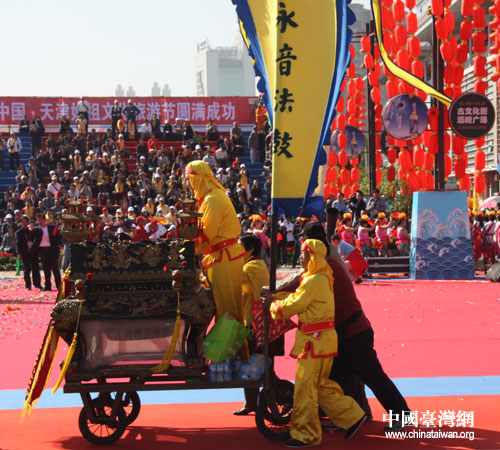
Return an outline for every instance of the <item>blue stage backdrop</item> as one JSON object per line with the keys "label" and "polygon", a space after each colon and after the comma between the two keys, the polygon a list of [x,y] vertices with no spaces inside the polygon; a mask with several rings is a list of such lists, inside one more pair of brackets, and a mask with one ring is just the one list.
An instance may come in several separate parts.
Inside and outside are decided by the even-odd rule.
{"label": "blue stage backdrop", "polygon": [[471,242],[471,236],[466,194],[464,191],[439,191],[434,192],[415,192],[413,198],[410,256],[410,272],[412,277],[416,279],[461,279],[474,278],[474,259]]}

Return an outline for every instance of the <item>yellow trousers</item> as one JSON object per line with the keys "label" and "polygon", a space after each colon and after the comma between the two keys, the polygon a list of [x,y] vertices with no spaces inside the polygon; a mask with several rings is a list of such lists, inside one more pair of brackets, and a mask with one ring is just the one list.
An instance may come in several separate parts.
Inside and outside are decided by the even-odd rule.
{"label": "yellow trousers", "polygon": [[293,411],[291,421],[291,437],[302,442],[313,445],[321,445],[322,435],[321,425],[318,414],[318,405],[337,426],[346,429],[355,424],[365,414],[353,398],[344,395],[342,389],[335,381],[329,380],[329,376],[333,361],[333,357],[325,358],[314,358],[308,357],[297,360]]}
{"label": "yellow trousers", "polygon": [[221,317],[226,311],[237,320],[243,319],[242,283],[244,259],[240,258],[230,261],[225,251],[223,255],[221,262],[215,263],[206,269],[206,274],[214,299],[216,307],[216,318]]}

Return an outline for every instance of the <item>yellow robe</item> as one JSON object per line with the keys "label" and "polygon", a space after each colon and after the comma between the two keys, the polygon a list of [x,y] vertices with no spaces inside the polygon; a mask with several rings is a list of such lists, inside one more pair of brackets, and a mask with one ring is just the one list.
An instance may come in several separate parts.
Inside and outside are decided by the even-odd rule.
{"label": "yellow robe", "polygon": [[[318,415],[318,406],[322,409],[336,425],[345,429],[349,428],[362,418],[364,413],[360,406],[350,397],[344,395],[342,389],[335,381],[329,380],[329,376],[333,362],[333,357],[337,352],[337,334],[334,328],[306,334],[299,328],[296,333],[296,339],[291,355],[298,358],[294,394],[294,403],[291,424],[291,438],[313,445],[321,445],[322,435],[321,426]],[[311,239],[306,241],[313,253],[306,272],[297,291],[274,303],[271,307],[271,314],[275,319],[288,318],[296,314],[299,318],[299,323],[308,325],[333,321],[335,316],[332,272],[326,261],[326,247],[320,241]],[[284,294],[276,294],[272,297],[279,299],[283,298]]]}
{"label": "yellow robe", "polygon": [[241,233],[241,228],[234,208],[224,189],[215,178],[208,164],[202,161],[194,161],[188,164],[189,179],[195,195],[199,203],[199,212],[203,214],[201,219],[202,227],[200,234],[195,242],[195,254],[204,254],[202,265],[206,272],[206,277],[211,289],[216,306],[216,318],[221,317],[226,312],[236,319],[243,322],[242,281],[245,249],[236,241]]}
{"label": "yellow robe", "polygon": [[268,286],[270,282],[269,271],[265,262],[261,259],[252,259],[245,263],[243,267],[243,281],[242,285],[244,314],[243,318],[245,326],[249,326],[253,324],[252,302],[256,301],[260,301],[260,294],[263,286]]}

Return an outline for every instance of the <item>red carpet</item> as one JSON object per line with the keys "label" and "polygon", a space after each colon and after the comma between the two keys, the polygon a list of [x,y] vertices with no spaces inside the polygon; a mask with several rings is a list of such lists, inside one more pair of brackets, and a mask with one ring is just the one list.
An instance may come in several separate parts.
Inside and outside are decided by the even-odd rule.
{"label": "red carpet", "polygon": [[[283,448],[283,442],[272,442],[263,437],[256,428],[253,416],[235,417],[230,412],[241,405],[230,403],[211,404],[149,406],[143,407],[138,418],[112,447],[127,449],[186,449],[207,450],[218,449],[259,450]],[[454,410],[475,411],[475,428],[457,429],[457,431],[474,431],[476,440],[456,439],[387,439],[383,433],[382,410],[377,401],[370,401],[375,420],[365,424],[351,441],[345,442],[342,433],[324,433],[322,448],[334,448],[407,450],[427,448],[434,449],[494,449],[500,447],[500,426],[498,422],[498,403],[500,396],[486,397],[452,397],[408,398],[410,404],[417,411]],[[19,421],[19,411],[0,411],[0,449],[5,450],[25,450],[66,449],[79,450],[96,448],[81,436],[77,423],[79,408],[61,409],[39,409],[20,426]],[[443,427],[441,431],[453,431],[453,429]]]}
{"label": "red carpet", "polygon": [[[500,288],[498,284],[487,281],[367,281],[355,288],[375,331],[376,349],[387,373],[392,377],[471,376],[500,375],[500,358],[487,357],[498,354],[498,337],[500,333]],[[24,290],[21,276],[12,280],[0,282],[0,352],[3,361],[9,361],[10,371],[0,370],[0,389],[24,389],[28,383],[35,357],[47,324],[56,294]],[[278,373],[282,378],[294,379],[295,360],[286,357],[279,360]],[[62,360],[67,345],[62,342],[58,359]],[[287,347],[291,348],[293,340],[291,335],[287,340]],[[56,372],[52,377],[51,386],[58,377]]]}

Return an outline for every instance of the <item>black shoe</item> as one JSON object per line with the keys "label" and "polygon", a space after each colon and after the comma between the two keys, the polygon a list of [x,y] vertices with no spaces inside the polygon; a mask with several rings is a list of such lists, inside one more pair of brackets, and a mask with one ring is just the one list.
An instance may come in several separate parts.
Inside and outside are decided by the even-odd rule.
{"label": "black shoe", "polygon": [[346,430],[345,437],[344,435],[345,440],[349,440],[352,436],[354,436],[361,426],[367,419],[368,418],[366,414],[364,414],[362,418],[352,426]]}
{"label": "black shoe", "polygon": [[394,421],[393,420],[392,425],[388,425],[384,426],[384,431],[390,432],[391,431],[400,431],[405,428],[405,425],[403,425],[402,421],[398,420],[400,421]]}
{"label": "black shoe", "polygon": [[304,442],[297,440],[289,440],[285,445],[285,447],[290,448],[301,448],[316,447],[316,445],[304,443]]}
{"label": "black shoe", "polygon": [[44,288],[40,285],[35,285],[34,287],[38,289],[42,289]]}
{"label": "black shoe", "polygon": [[41,290],[46,291],[51,291],[51,287],[45,287]]}
{"label": "black shoe", "polygon": [[357,284],[359,284],[363,282],[364,281],[360,278],[356,279],[354,283]]}
{"label": "black shoe", "polygon": [[321,425],[322,431],[329,432],[334,432],[343,430],[342,428],[337,426],[332,422],[330,420],[330,422],[322,424]]}
{"label": "black shoe", "polygon": [[239,416],[245,416],[252,412],[255,412],[255,408],[250,408],[244,407],[239,410],[233,411],[233,414]]}

